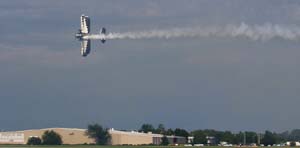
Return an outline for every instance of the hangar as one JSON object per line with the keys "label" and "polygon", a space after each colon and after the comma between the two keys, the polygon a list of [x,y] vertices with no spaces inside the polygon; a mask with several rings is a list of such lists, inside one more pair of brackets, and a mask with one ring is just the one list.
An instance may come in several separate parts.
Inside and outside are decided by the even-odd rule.
{"label": "hangar", "polygon": [[[81,144],[93,144],[95,143],[94,139],[90,138],[86,135],[86,129],[70,128],[47,128],[43,129],[36,129],[20,131],[0,132],[0,144],[26,144],[30,137],[42,137],[43,133],[48,130],[52,130],[59,134],[62,138],[63,144],[68,144],[72,145]],[[146,145],[150,144],[159,145],[163,136],[162,134],[145,133],[134,131],[123,131],[117,130],[113,129],[109,129],[109,134],[110,132],[111,138],[109,144],[112,145]],[[178,136],[166,136],[170,144],[186,144],[186,138]]]}
{"label": "hangar", "polygon": [[[149,133],[145,133],[134,131],[124,131],[114,130],[113,128],[109,130],[109,132],[111,136],[111,145],[143,145],[150,144],[159,145],[161,142],[161,140],[164,135],[160,134],[154,134],[150,132]],[[168,138],[169,144],[184,144],[186,143],[186,139],[185,137],[175,136],[171,135],[173,136],[165,136]]]}
{"label": "hangar", "polygon": [[61,136],[64,145],[65,144],[81,144],[88,143],[86,144],[94,143],[94,140],[85,135],[85,129],[69,128],[46,128],[44,129],[36,129],[20,131],[0,132],[0,144],[26,144],[29,138],[32,137],[39,137],[41,138],[44,132],[48,130],[52,130],[56,132]]}

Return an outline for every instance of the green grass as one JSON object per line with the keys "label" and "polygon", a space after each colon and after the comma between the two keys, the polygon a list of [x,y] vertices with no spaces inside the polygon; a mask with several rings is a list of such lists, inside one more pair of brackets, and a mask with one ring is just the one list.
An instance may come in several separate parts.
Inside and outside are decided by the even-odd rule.
{"label": "green grass", "polygon": [[56,146],[58,145],[53,146],[47,145],[31,146],[27,145],[0,145],[0,148],[5,148],[3,147],[12,148],[230,148],[228,147],[220,147],[216,146],[204,147],[193,147],[175,146],[108,146],[90,145],[62,145]]}
{"label": "green grass", "polygon": [[[86,145],[70,145],[52,146],[37,146],[19,145],[0,145],[0,148],[140,148],[138,147],[145,148],[231,148],[229,147],[222,147],[214,146],[196,147],[192,147],[174,146],[104,146]],[[285,148],[283,147],[256,147],[259,148]],[[241,148],[245,148],[247,147],[243,147]]]}
{"label": "green grass", "polygon": [[[61,145],[57,146],[43,145],[34,146],[24,145],[0,145],[0,148],[6,148],[4,147],[11,148],[140,148],[138,147],[145,148],[196,148],[196,147],[192,147],[176,146],[108,146],[90,145]],[[216,146],[211,146],[209,147],[197,147],[198,148],[220,148]]]}

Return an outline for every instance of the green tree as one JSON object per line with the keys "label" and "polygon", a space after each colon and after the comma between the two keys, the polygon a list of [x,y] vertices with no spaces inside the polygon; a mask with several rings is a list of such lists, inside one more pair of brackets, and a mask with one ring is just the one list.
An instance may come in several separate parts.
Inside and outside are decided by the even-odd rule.
{"label": "green tree", "polygon": [[285,131],[283,132],[278,134],[279,139],[280,137],[281,142],[286,143],[284,142],[291,141],[292,141],[289,136],[290,136],[290,135],[289,131]]}
{"label": "green tree", "polygon": [[167,136],[163,136],[162,139],[161,145],[165,146],[169,145],[169,142]]}
{"label": "green tree", "polygon": [[226,132],[221,132],[220,141],[224,141],[229,143],[232,144],[235,142],[234,138],[235,140],[235,135],[233,134],[229,131],[224,131]]}
{"label": "green tree", "polygon": [[170,128],[165,132],[165,135],[174,135],[174,131]]}
{"label": "green tree", "polygon": [[289,135],[289,140],[294,141],[299,141],[300,139],[300,129],[295,129],[291,131]]}
{"label": "green tree", "polygon": [[276,135],[269,131],[265,131],[264,137],[262,138],[262,142],[260,142],[266,146],[271,145],[272,145],[276,143]]}
{"label": "green tree", "polygon": [[160,134],[165,134],[166,132],[165,128],[163,124],[159,124],[157,129],[156,129],[155,133]]}
{"label": "green tree", "polygon": [[180,136],[188,138],[189,134],[190,133],[186,131],[186,130],[178,128],[177,127],[174,131],[175,136]]}
{"label": "green tree", "polygon": [[100,145],[104,145],[108,144],[110,139],[110,135],[107,128],[106,129],[101,126],[102,125],[96,124],[90,124],[92,125],[88,125],[88,131],[87,129],[86,133],[88,136],[89,137],[95,139],[96,144]]}
{"label": "green tree", "polygon": [[246,135],[246,144],[257,143],[257,138],[258,138],[256,133],[254,132],[247,131],[246,133],[245,131]]}
{"label": "green tree", "polygon": [[27,142],[27,145],[41,145],[42,143],[41,139],[38,137],[30,137]]}
{"label": "green tree", "polygon": [[53,130],[49,131],[47,129],[47,132],[46,130],[42,136],[42,141],[44,142],[41,142],[45,145],[60,145],[62,144],[62,140],[60,135],[54,131]]}
{"label": "green tree", "polygon": [[148,133],[149,132],[153,132],[154,134],[155,130],[156,129],[152,126],[154,125],[148,124],[143,124],[139,130],[141,132]]}
{"label": "green tree", "polygon": [[206,144],[207,142],[206,135],[203,130],[197,130],[190,133],[194,136],[194,143],[197,144]]}
{"label": "green tree", "polygon": [[244,133],[242,132],[238,132],[240,133],[235,134],[234,138],[234,142],[231,144],[243,144],[244,138]]}

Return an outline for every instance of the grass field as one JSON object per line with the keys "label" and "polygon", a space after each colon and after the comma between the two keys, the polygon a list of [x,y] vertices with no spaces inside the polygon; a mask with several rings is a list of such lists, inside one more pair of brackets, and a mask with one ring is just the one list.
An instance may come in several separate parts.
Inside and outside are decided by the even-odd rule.
{"label": "grass field", "polygon": [[[141,148],[139,147],[144,148],[189,148],[189,147],[179,146],[104,146],[86,145],[70,145],[52,146],[37,146],[19,145],[0,145],[0,148]],[[204,147],[190,147],[191,148],[229,148],[231,147],[226,147],[210,146],[206,146]],[[279,147],[256,147],[259,148],[279,148]],[[241,148],[245,148],[247,147],[243,147]],[[280,148],[284,148],[285,147],[281,147]]]}

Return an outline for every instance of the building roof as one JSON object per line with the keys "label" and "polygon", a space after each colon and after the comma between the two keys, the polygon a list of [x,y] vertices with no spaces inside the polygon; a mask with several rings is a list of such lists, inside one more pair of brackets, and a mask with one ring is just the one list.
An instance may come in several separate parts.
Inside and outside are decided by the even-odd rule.
{"label": "building roof", "polygon": [[22,130],[16,131],[3,131],[6,132],[23,132],[28,131],[43,130],[70,130],[75,131],[73,130],[80,131],[86,131],[86,129],[74,128],[62,128],[57,127],[53,128],[49,128],[35,129]]}
{"label": "building roof", "polygon": [[[124,131],[116,130],[113,128],[112,127],[109,131],[109,133],[123,134],[130,135],[135,135],[144,136],[157,137],[161,137],[165,136],[161,134],[154,134],[150,132],[149,133],[145,133],[132,130],[133,131]],[[166,137],[170,138],[185,138],[185,137],[170,135]]]}

